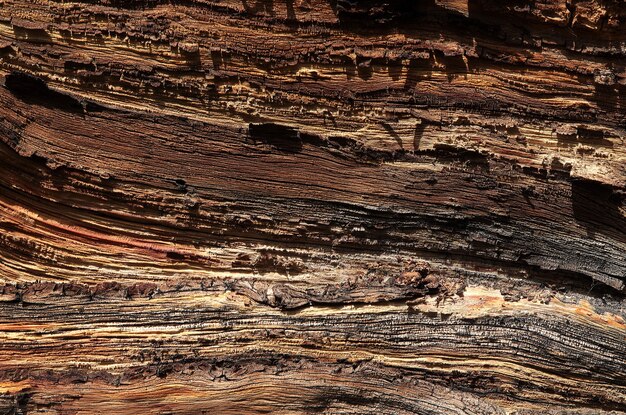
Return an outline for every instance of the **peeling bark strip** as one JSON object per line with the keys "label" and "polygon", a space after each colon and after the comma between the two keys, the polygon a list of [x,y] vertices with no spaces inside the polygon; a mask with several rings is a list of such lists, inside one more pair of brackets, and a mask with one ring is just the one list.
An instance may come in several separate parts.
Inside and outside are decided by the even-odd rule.
{"label": "peeling bark strip", "polygon": [[626,414],[626,26],[626,3],[616,0],[427,0],[423,1],[279,0],[3,0],[0,7],[0,414],[429,414],[564,414],[571,415]]}

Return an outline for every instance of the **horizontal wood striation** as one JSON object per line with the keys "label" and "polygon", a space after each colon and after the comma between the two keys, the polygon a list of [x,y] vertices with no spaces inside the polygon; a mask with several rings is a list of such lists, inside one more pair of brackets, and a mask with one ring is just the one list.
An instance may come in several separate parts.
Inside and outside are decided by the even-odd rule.
{"label": "horizontal wood striation", "polygon": [[156,414],[247,413],[410,414],[626,414],[626,186],[626,58],[626,4],[616,0],[492,1],[488,0],[364,1],[330,0],[145,0],[38,1],[0,0],[0,321],[0,414]]}

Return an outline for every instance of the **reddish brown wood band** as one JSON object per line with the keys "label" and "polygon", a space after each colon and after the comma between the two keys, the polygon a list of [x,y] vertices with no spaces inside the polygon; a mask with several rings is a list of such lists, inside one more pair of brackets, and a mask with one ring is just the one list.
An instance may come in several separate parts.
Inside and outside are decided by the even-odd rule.
{"label": "reddish brown wood band", "polygon": [[571,415],[626,414],[626,12],[623,1],[367,0],[0,0],[0,414],[428,414]]}

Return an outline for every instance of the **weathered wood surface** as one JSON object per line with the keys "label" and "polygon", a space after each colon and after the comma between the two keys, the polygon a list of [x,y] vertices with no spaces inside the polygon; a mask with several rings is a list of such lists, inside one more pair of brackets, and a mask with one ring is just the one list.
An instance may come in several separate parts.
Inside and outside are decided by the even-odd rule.
{"label": "weathered wood surface", "polygon": [[0,8],[0,248],[0,414],[256,414],[260,413],[397,414],[626,414],[626,188],[626,4],[617,0],[426,0],[422,1],[336,0],[2,0]]}

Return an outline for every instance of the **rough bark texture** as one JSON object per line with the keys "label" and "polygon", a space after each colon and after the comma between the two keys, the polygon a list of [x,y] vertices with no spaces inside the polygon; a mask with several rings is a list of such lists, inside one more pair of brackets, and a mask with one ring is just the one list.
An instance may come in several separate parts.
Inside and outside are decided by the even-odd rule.
{"label": "rough bark texture", "polygon": [[626,4],[617,0],[88,0],[0,0],[0,247],[0,414],[298,414],[626,414],[626,186]]}

